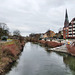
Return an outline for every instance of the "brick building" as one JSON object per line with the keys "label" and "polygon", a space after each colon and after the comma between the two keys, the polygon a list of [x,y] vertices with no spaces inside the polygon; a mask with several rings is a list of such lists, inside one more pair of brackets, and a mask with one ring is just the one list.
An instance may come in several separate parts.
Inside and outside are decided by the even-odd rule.
{"label": "brick building", "polygon": [[68,31],[68,38],[74,38],[75,40],[75,19],[74,17],[70,23],[69,22]]}
{"label": "brick building", "polygon": [[63,38],[66,39],[75,39],[75,19],[74,17],[70,23],[69,23],[67,11],[67,9],[66,9],[65,22],[64,21],[63,33]]}

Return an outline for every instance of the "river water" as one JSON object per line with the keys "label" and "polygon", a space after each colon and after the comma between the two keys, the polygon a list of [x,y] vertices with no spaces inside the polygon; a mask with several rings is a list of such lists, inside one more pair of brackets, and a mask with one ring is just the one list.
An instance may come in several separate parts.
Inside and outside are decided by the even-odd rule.
{"label": "river water", "polygon": [[38,46],[40,45],[34,44],[29,42],[29,43],[26,44],[22,53],[20,56],[21,57],[17,60],[16,64],[12,67],[11,71],[10,71],[5,75],[75,75],[75,57],[73,57],[69,55],[55,52],[49,51],[47,51],[44,47]]}

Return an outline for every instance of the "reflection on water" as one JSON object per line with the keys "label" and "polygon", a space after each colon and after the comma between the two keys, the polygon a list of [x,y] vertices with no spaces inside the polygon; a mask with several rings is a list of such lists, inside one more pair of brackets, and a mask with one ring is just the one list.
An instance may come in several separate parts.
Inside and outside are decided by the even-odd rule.
{"label": "reflection on water", "polygon": [[71,69],[73,75],[75,75],[75,57],[73,57],[69,55],[68,56],[63,58],[64,62],[66,65],[67,66]]}
{"label": "reflection on water", "polygon": [[50,51],[47,51],[45,48],[38,45],[37,44],[27,43],[24,48],[24,50],[21,56],[19,57],[21,58],[17,61],[17,65],[12,68],[11,71],[6,74],[7,75],[75,75],[75,59],[74,61],[75,57],[73,57],[69,55],[61,53],[54,52]]}

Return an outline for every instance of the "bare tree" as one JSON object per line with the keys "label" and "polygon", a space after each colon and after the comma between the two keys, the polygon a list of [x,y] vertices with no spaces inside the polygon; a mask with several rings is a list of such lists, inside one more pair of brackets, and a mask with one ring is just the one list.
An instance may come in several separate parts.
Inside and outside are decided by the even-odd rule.
{"label": "bare tree", "polygon": [[13,33],[14,36],[20,36],[20,31],[19,30],[15,30]]}
{"label": "bare tree", "polygon": [[9,29],[5,23],[0,23],[0,37],[5,35],[6,36],[10,35],[9,34]]}

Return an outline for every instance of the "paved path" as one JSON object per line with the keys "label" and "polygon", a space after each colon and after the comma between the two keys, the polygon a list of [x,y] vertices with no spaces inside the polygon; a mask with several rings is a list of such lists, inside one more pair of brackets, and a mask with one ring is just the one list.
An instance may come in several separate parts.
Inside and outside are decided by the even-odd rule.
{"label": "paved path", "polygon": [[66,53],[68,53],[66,46],[67,45],[62,45],[62,46],[54,48],[49,48],[48,50],[59,52]]}

